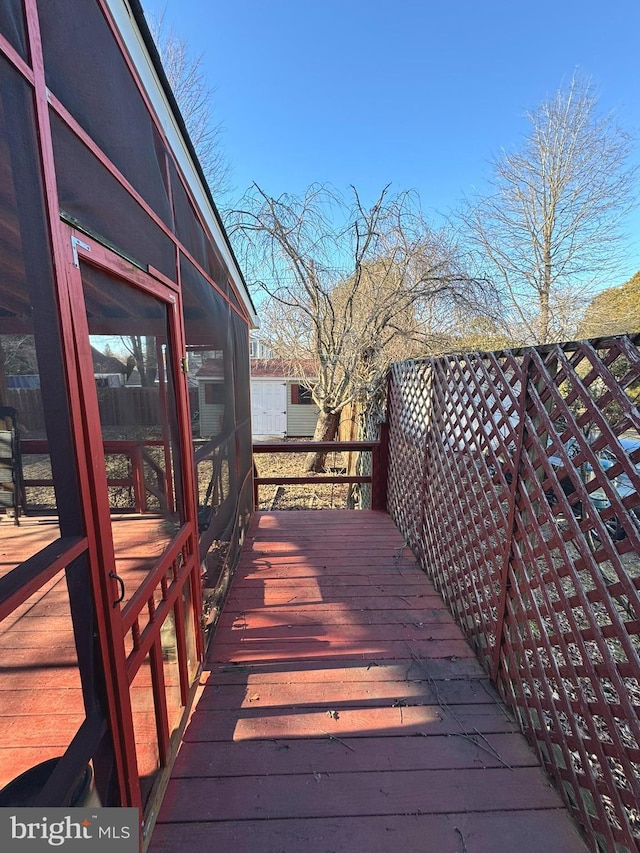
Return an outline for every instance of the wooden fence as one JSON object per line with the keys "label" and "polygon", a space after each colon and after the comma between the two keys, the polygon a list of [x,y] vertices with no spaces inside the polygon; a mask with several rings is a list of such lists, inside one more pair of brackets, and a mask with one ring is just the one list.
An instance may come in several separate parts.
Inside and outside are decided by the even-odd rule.
{"label": "wooden fence", "polygon": [[[103,426],[152,426],[161,423],[161,415],[159,391],[157,387],[135,387],[98,388],[98,394],[101,422]],[[8,390],[7,404],[17,410],[20,430],[36,433],[45,431],[45,422],[40,389],[36,388]],[[194,413],[198,408],[198,390],[190,387],[189,392],[191,409]]]}

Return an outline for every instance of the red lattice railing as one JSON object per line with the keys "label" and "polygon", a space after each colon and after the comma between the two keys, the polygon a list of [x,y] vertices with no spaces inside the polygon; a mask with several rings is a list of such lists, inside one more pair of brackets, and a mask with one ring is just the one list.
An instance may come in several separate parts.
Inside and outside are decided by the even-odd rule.
{"label": "red lattice railing", "polygon": [[597,851],[635,851],[640,840],[640,513],[640,339],[640,335],[395,364],[390,377],[389,406],[390,447],[388,505],[394,519],[444,597],[532,743]]}

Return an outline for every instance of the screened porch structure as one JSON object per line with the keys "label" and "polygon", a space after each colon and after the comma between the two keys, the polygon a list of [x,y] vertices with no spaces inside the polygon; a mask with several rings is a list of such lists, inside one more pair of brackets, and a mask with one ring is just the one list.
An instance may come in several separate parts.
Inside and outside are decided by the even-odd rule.
{"label": "screened porch structure", "polygon": [[[0,784],[2,805],[28,804],[69,805],[85,802],[139,808],[142,840],[148,836],[194,692],[207,631],[215,617],[252,511],[248,329],[256,323],[252,303],[164,74],[139,2],[123,0],[8,0],[0,5],[0,646],[0,717]],[[208,357],[217,359],[224,382],[218,419],[203,436],[197,428],[197,370]]]}

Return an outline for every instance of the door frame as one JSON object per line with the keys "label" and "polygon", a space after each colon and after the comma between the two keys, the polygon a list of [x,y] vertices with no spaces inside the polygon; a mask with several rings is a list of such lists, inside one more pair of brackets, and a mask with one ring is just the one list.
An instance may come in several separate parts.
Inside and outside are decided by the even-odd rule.
{"label": "door frame", "polygon": [[[184,357],[186,353],[179,287],[153,269],[145,271],[83,233],[63,224],[71,255],[66,275],[80,407],[81,434],[85,452],[89,508],[88,529],[96,610],[100,611],[99,626],[104,629],[99,639],[105,663],[108,698],[122,801],[121,805],[137,807],[148,817],[157,813],[157,802],[168,777],[177,746],[170,737],[164,683],[160,629],[171,610],[175,615],[183,715],[177,732],[183,728],[198,680],[197,672],[190,685],[186,664],[185,627],[181,592],[189,588],[199,672],[204,650],[201,622],[200,566],[198,556],[196,491],[192,452],[188,395]],[[123,609],[119,604],[120,590],[116,573],[111,518],[108,499],[101,423],[95,384],[80,262],[106,271],[127,285],[160,300],[167,307],[168,345],[174,356],[169,361],[175,391],[179,441],[179,467],[182,477],[184,522],[149,574]],[[138,772],[130,686],[146,656],[150,656],[160,764],[153,790],[143,810]],[[149,623],[135,642],[137,618],[161,581],[162,600]],[[134,635],[134,649],[127,656],[124,643],[128,632]],[[167,585],[166,572],[172,573],[173,581]],[[153,824],[145,825],[145,836]]]}

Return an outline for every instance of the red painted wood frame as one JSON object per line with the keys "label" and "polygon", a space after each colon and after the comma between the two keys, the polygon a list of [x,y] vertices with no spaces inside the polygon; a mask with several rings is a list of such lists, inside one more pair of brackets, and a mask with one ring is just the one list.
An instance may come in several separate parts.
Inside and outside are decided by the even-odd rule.
{"label": "red painted wood frame", "polygon": [[640,334],[490,353],[474,353],[392,365],[388,411],[390,424],[389,511],[452,610],[476,652],[562,792],[568,807],[587,832],[592,849],[637,850],[637,806],[640,799],[638,685],[640,678],[640,530],[638,507],[640,488],[640,411],[636,402],[640,374]]}
{"label": "red painted wood frame", "polygon": [[[164,679],[160,631],[164,621],[172,612],[175,620],[182,706],[188,707],[191,684],[187,664],[184,611],[180,604],[185,589],[189,596],[189,612],[197,645],[198,660],[202,658],[202,638],[200,628],[201,603],[197,538],[197,516],[186,377],[181,370],[182,356],[185,350],[178,292],[85,236],[66,228],[70,259],[66,267],[78,382],[83,414],[88,483],[97,548],[95,556],[100,584],[99,601],[108,630],[113,666],[109,688],[112,692],[118,728],[122,733],[121,757],[129,782],[123,805],[141,806],[133,725],[129,688],[146,658],[150,655],[160,763],[165,768],[170,762],[170,738]],[[154,298],[166,307],[168,322],[169,365],[175,390],[179,431],[179,466],[183,480],[183,524],[122,610],[112,605],[119,597],[116,574],[100,418],[93,369],[81,271],[82,263],[99,268],[131,287]],[[132,638],[132,650],[125,652],[125,641],[130,631]],[[138,627],[141,616],[147,621],[143,628]],[[161,600],[158,604],[153,595],[159,590]]]}
{"label": "red painted wood frame", "polygon": [[371,452],[371,475],[311,475],[287,477],[283,476],[261,477],[254,475],[254,507],[259,507],[259,485],[300,485],[316,483],[335,484],[339,483],[360,484],[372,484],[371,509],[385,511],[387,498],[388,434],[387,424],[380,424],[381,439],[376,441],[333,441],[257,442],[253,444],[253,454],[270,453],[336,452],[347,451]]}
{"label": "red painted wood frame", "polygon": [[[103,164],[118,180],[136,200],[155,223],[167,236],[176,241],[176,237],[116,168],[103,154],[91,139],[58,101],[50,94],[50,104]],[[169,153],[171,149],[166,133],[146,92],[139,81],[137,70],[113,21],[111,13],[105,0],[97,0],[114,34],[115,39],[138,87],[143,100]],[[230,285],[240,308],[234,302],[224,291],[219,282],[214,282],[185,246],[180,243],[180,250],[206,279],[211,281],[214,288],[234,312],[249,323],[249,314],[234,282],[230,277],[226,284]],[[200,208],[178,162],[173,157],[173,162],[200,225],[212,243],[216,243],[206,222],[201,213]],[[155,273],[151,268],[149,271]]]}
{"label": "red painted wood frame", "polygon": [[[69,293],[66,283],[66,267],[72,260],[71,247],[60,226],[59,207],[49,115],[48,91],[46,85],[36,0],[24,0],[25,19],[32,70],[28,68],[4,40],[0,45],[3,53],[33,86],[36,125],[40,144],[41,172],[58,302],[58,320],[62,338],[67,344],[62,353],[68,380],[65,390],[71,416],[71,428],[76,455],[79,486],[87,534],[86,541],[94,595],[104,602],[112,595],[111,582],[98,571],[100,541],[93,517],[89,473],[91,457],[86,455],[85,426],[82,420],[83,402],[77,379],[77,363],[73,345],[74,336]],[[108,607],[94,607],[99,643],[105,673],[110,673],[111,681],[107,690],[107,715],[113,743],[116,774],[122,804],[139,806],[140,796],[135,784],[135,766],[132,750],[126,746],[132,743],[131,731],[121,724],[123,716],[117,704],[125,686],[114,641],[114,615]],[[58,566],[66,565],[76,553],[72,548],[54,560],[49,554],[49,548],[37,556],[40,563],[50,560],[48,575]],[[26,590],[22,589],[15,594],[23,596]]]}
{"label": "red painted wood frame", "polygon": [[[140,806],[128,686],[147,652],[152,652],[155,670],[159,671],[159,643],[154,629],[177,602],[182,589],[190,582],[198,658],[202,657],[202,635],[200,629],[200,589],[196,542],[196,504],[190,443],[186,439],[189,424],[185,377],[178,374],[179,355],[183,353],[184,329],[176,285],[152,270],[145,274],[80,234],[80,241],[89,247],[88,262],[101,266],[133,286],[154,294],[167,303],[170,319],[179,423],[184,437],[179,449],[183,483],[185,524],[158,561],[158,572],[173,570],[173,581],[162,585],[163,600],[150,629],[141,631],[133,653],[125,658],[122,641],[124,634],[135,625],[136,609],[147,605],[151,581],[142,586],[123,612],[111,606],[118,593],[115,580],[109,577],[114,557],[105,488],[102,444],[91,358],[87,356],[86,317],[83,312],[82,287],[71,244],[72,230],[60,223],[53,149],[49,120],[50,110],[55,110],[112,173],[154,221],[158,218],[46,88],[36,0],[24,0],[25,20],[31,68],[4,37],[0,37],[0,51],[32,87],[40,151],[40,163],[59,311],[57,320],[65,346],[63,356],[67,379],[66,395],[71,416],[73,438],[87,538],[63,540],[42,552],[28,569],[31,584],[17,590],[6,602],[8,609],[30,589],[78,555],[83,548],[87,550],[95,598],[97,627],[104,669],[107,674],[107,713],[114,744],[118,784],[123,805]],[[166,709],[162,709],[162,697],[156,689],[155,701],[158,706],[160,751],[164,762],[167,758]],[[179,659],[184,660],[183,611],[175,606]],[[180,675],[183,702],[188,691],[188,678],[183,666]],[[215,283],[211,283],[237,314],[241,313]],[[176,274],[179,282],[178,240],[170,234],[176,246]],[[104,16],[111,22],[109,11],[103,4]],[[126,51],[119,36],[115,34],[125,56]],[[135,69],[126,56],[136,80]]]}

